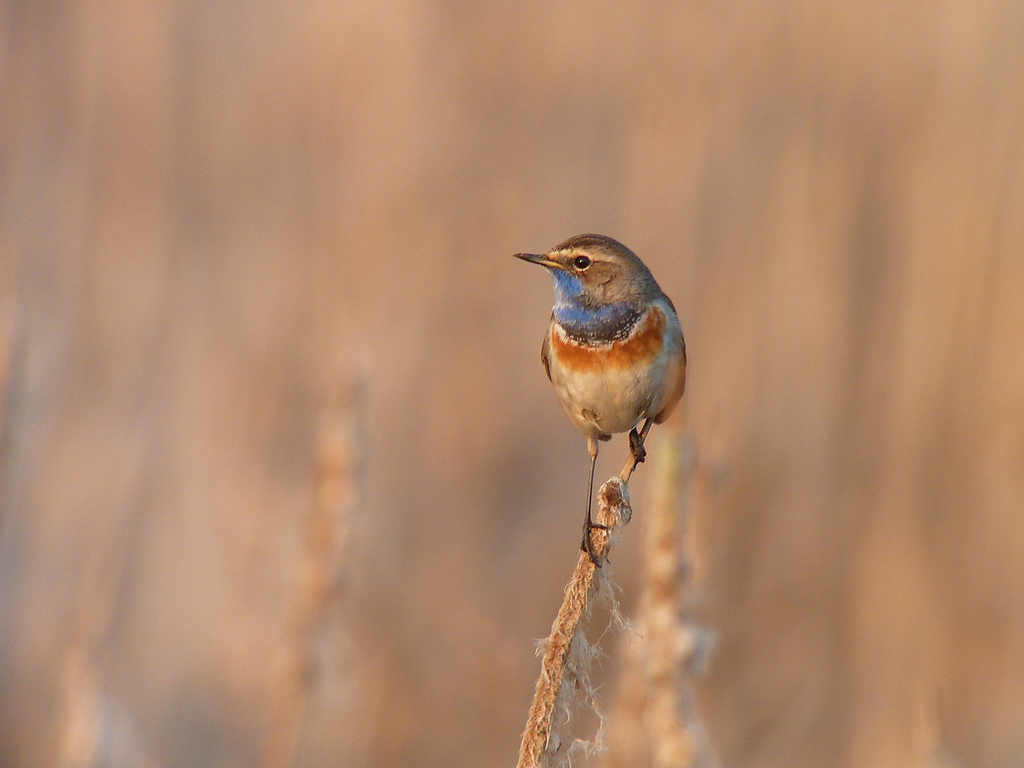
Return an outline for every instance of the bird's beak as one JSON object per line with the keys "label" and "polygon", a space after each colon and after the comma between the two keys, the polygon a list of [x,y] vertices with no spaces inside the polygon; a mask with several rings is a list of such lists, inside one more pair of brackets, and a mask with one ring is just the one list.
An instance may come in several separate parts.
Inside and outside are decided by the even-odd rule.
{"label": "bird's beak", "polygon": [[554,261],[547,259],[545,255],[541,254],[517,253],[519,254],[514,254],[515,257],[531,263],[537,264],[548,268],[561,269],[565,269],[562,265]]}

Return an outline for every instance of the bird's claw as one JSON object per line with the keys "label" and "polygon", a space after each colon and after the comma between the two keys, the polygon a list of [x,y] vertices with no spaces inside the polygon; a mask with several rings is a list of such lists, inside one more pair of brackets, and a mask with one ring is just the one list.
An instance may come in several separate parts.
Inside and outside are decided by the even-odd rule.
{"label": "bird's claw", "polygon": [[632,456],[636,464],[644,463],[647,453],[639,434],[635,428],[629,432],[629,443]]}
{"label": "bird's claw", "polygon": [[598,568],[602,567],[601,558],[594,549],[591,533],[592,529],[606,530],[610,530],[610,526],[593,522],[588,518],[584,526],[583,538],[580,547],[581,551],[586,552],[594,566]]}

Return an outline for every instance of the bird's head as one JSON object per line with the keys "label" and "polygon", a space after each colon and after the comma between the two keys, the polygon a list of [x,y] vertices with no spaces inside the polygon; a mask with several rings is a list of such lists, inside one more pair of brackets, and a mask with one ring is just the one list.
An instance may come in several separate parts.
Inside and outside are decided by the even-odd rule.
{"label": "bird's head", "polygon": [[543,266],[553,275],[555,290],[555,306],[597,307],[613,304],[625,304],[638,305],[660,293],[660,289],[647,267],[631,250],[614,239],[602,235],[584,234],[570,238],[544,254],[515,253],[516,258]]}

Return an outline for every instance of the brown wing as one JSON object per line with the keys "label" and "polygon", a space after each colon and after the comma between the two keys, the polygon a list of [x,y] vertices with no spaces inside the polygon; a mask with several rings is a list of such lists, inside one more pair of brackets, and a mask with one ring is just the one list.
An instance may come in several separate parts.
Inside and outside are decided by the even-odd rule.
{"label": "brown wing", "polygon": [[[674,386],[671,395],[662,409],[654,418],[656,424],[664,423],[669,417],[680,400],[685,389],[686,375],[686,356],[685,341],[683,340],[678,354],[670,364],[669,381],[674,381]],[[671,370],[672,366],[676,370]]]}
{"label": "brown wing", "polygon": [[543,365],[549,381],[551,380],[549,351],[550,349],[550,328],[545,335],[542,343],[541,352],[541,361]]}

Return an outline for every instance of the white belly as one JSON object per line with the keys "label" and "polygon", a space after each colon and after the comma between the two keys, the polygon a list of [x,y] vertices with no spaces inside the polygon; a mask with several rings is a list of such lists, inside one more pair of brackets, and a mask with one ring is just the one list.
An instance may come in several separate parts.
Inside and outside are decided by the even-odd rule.
{"label": "white belly", "polygon": [[[610,373],[598,372],[575,373],[552,365],[552,380],[562,406],[577,428],[587,434],[615,434],[629,431],[642,419],[657,413],[655,406],[665,386],[663,375],[664,366],[646,365]],[[662,375],[657,375],[660,367]]]}

